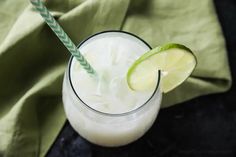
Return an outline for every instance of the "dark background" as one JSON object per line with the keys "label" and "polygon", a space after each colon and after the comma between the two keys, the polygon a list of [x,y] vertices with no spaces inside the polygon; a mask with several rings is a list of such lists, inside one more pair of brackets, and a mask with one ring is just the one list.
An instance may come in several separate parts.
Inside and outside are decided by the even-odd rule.
{"label": "dark background", "polygon": [[[151,129],[139,140],[127,146],[116,148],[106,148],[97,146],[89,143],[80,137],[71,127],[67,121],[65,125],[57,139],[48,153],[46,157],[126,157],[130,156],[157,157],[183,157],[187,156],[196,157],[236,157],[236,88],[234,84],[231,90],[226,93],[209,95],[196,98],[192,100],[170,108],[161,110],[155,123]],[[223,31],[226,41],[233,81],[236,79],[236,0],[214,0],[216,9]]]}

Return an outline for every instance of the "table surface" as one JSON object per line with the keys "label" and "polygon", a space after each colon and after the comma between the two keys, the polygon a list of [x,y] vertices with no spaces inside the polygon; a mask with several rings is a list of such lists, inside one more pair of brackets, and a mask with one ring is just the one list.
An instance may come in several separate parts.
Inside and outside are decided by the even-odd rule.
{"label": "table surface", "polygon": [[[236,87],[234,84],[230,91],[222,94],[215,94],[199,97],[176,106],[161,110],[155,123],[153,126],[142,138],[135,142],[126,146],[117,148],[105,148],[94,145],[81,138],[72,128],[67,121],[61,132],[47,154],[47,157],[88,157],[92,156],[105,157],[124,157],[128,156],[163,157],[182,157],[186,156],[197,157],[222,157],[236,157]],[[218,16],[225,36],[228,53],[232,74],[233,80],[236,79],[236,0],[214,0]]]}

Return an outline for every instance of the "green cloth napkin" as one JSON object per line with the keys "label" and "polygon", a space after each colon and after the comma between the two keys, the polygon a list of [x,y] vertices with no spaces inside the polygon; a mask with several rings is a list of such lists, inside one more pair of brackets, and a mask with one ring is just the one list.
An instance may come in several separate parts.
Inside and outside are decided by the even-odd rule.
{"label": "green cloth napkin", "polygon": [[[66,120],[61,99],[61,88],[64,71],[70,55],[60,42],[45,23],[41,17],[33,8],[27,0],[1,0],[0,3],[0,156],[13,157],[31,157],[38,156],[43,157],[55,139]],[[170,0],[51,0],[44,3],[46,5],[72,39],[77,44],[90,35],[100,31],[113,29],[118,30],[123,30],[134,33],[144,39],[153,47],[169,42],[176,42],[181,43],[191,48],[197,56],[198,64],[196,69],[191,77],[182,85],[177,88],[173,91],[165,95],[162,106],[167,107],[190,99],[197,96],[226,91],[231,87],[231,78],[228,64],[224,38],[217,18],[212,0],[204,0],[200,1],[192,0],[180,0],[176,1]]]}

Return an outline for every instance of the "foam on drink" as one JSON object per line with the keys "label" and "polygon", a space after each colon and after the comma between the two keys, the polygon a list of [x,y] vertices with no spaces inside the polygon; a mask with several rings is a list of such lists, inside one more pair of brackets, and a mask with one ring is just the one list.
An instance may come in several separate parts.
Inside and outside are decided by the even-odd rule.
{"label": "foam on drink", "polygon": [[137,58],[149,50],[146,45],[144,48],[142,41],[132,39],[125,34],[118,37],[111,34],[106,35],[96,37],[98,38],[93,38],[88,41],[80,47],[80,50],[92,66],[96,68],[96,70],[99,75],[98,80],[95,79],[89,76],[76,60],[73,60],[72,64],[71,73],[72,83],[76,92],[83,101],[91,107],[102,112],[111,113],[122,113],[130,111],[138,107],[146,102],[151,96],[153,92],[154,88],[144,92],[134,91],[129,88],[126,79],[126,74],[128,69]]}

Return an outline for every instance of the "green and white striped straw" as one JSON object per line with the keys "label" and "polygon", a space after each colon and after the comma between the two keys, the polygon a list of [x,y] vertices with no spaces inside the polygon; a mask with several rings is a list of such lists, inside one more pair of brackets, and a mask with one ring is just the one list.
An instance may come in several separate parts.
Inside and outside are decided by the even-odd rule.
{"label": "green and white striped straw", "polygon": [[65,32],[63,30],[59,24],[58,24],[54,18],[49,12],[48,10],[40,0],[30,0],[33,5],[34,5],[38,12],[39,12],[46,22],[61,41],[73,56],[78,60],[81,65],[89,74],[96,75],[96,73],[95,71],[87,61],[84,57],[79,51],[75,45]]}

